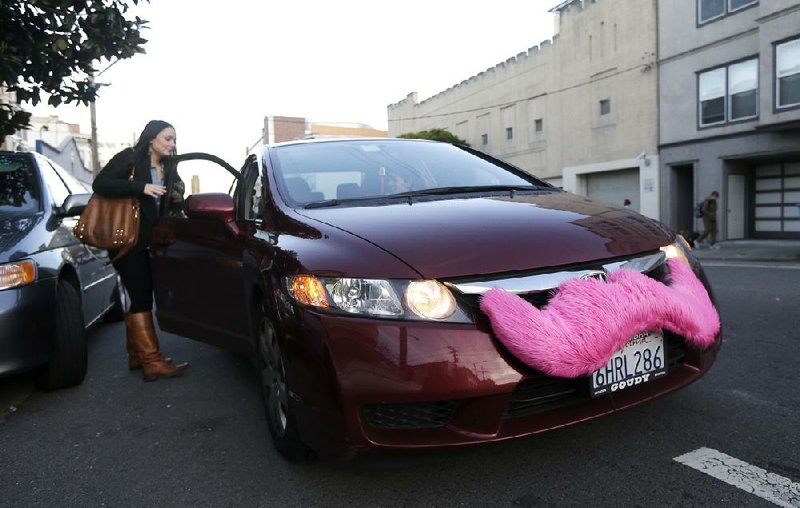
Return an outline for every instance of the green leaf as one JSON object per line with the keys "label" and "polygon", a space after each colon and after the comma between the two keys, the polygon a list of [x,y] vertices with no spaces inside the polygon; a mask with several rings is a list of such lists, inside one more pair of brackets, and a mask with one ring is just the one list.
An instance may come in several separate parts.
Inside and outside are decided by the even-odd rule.
{"label": "green leaf", "polygon": [[[6,83],[10,91],[16,91],[19,102],[39,103],[41,90],[50,95],[49,104],[56,106],[66,101],[88,101],[94,98],[94,88],[71,86],[73,76],[91,74],[95,63],[114,57],[124,59],[143,52],[146,41],[140,32],[146,27],[146,21],[128,14],[128,3],[138,4],[138,0],[2,0],[3,6],[0,11],[0,83]],[[15,83],[25,83],[24,88],[12,90]]]}

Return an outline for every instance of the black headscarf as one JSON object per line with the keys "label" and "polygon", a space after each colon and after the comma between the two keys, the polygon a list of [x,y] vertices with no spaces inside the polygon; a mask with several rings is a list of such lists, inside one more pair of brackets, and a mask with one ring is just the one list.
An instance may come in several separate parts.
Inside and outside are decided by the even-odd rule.
{"label": "black headscarf", "polygon": [[149,163],[149,155],[148,155],[150,143],[161,131],[167,128],[175,128],[169,123],[162,120],[152,120],[147,123],[139,137],[134,149],[135,156],[135,160],[141,160],[148,156],[148,165]]}

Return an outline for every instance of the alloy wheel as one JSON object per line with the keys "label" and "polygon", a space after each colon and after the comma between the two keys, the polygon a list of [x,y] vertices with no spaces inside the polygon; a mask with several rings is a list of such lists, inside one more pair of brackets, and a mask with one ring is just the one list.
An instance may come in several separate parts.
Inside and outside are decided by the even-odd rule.
{"label": "alloy wheel", "polygon": [[260,327],[259,350],[264,364],[261,371],[262,392],[269,416],[270,423],[277,434],[281,436],[286,435],[288,419],[288,396],[285,370],[281,353],[276,334],[268,320],[264,318]]}

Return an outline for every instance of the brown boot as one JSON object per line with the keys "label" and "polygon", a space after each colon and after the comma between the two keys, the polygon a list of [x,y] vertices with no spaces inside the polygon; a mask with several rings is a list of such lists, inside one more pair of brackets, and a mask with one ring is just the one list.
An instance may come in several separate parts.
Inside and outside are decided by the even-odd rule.
{"label": "brown boot", "polygon": [[[141,360],[133,342],[133,334],[131,330],[131,326],[129,323],[130,312],[124,312],[124,317],[126,328],[126,345],[128,356],[129,370],[133,370],[142,369]],[[168,363],[172,363],[172,359],[169,357],[164,358]]]}
{"label": "brown boot", "polygon": [[138,353],[138,359],[142,367],[145,381],[154,381],[161,377],[171,377],[179,375],[186,369],[189,363],[174,364],[163,357],[159,350],[159,344],[153,321],[151,311],[131,313],[126,316],[126,323],[129,327],[129,338],[133,346],[133,350]]}
{"label": "brown boot", "polygon": [[124,312],[124,320],[126,328],[126,347],[128,355],[129,370],[134,370],[142,368],[140,359],[133,342],[133,334],[131,322],[131,314],[128,312]]}

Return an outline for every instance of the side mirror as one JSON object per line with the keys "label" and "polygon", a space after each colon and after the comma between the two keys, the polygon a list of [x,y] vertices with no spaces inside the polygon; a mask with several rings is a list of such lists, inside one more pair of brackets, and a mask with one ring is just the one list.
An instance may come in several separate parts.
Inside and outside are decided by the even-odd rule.
{"label": "side mirror", "polygon": [[62,205],[55,210],[56,214],[60,217],[71,217],[80,215],[86,207],[91,196],[88,192],[84,194],[72,194],[67,197]]}
{"label": "side mirror", "polygon": [[185,202],[185,212],[188,217],[194,219],[208,219],[226,222],[231,222],[235,220],[235,207],[233,199],[228,194],[218,193],[204,193],[202,194],[194,194],[188,197]]}
{"label": "side mirror", "polygon": [[198,219],[213,220],[223,222],[234,236],[242,235],[242,232],[235,220],[235,207],[233,199],[229,195],[222,193],[203,193],[201,194],[193,194],[186,199],[185,204],[185,212],[187,217],[191,219]]}

